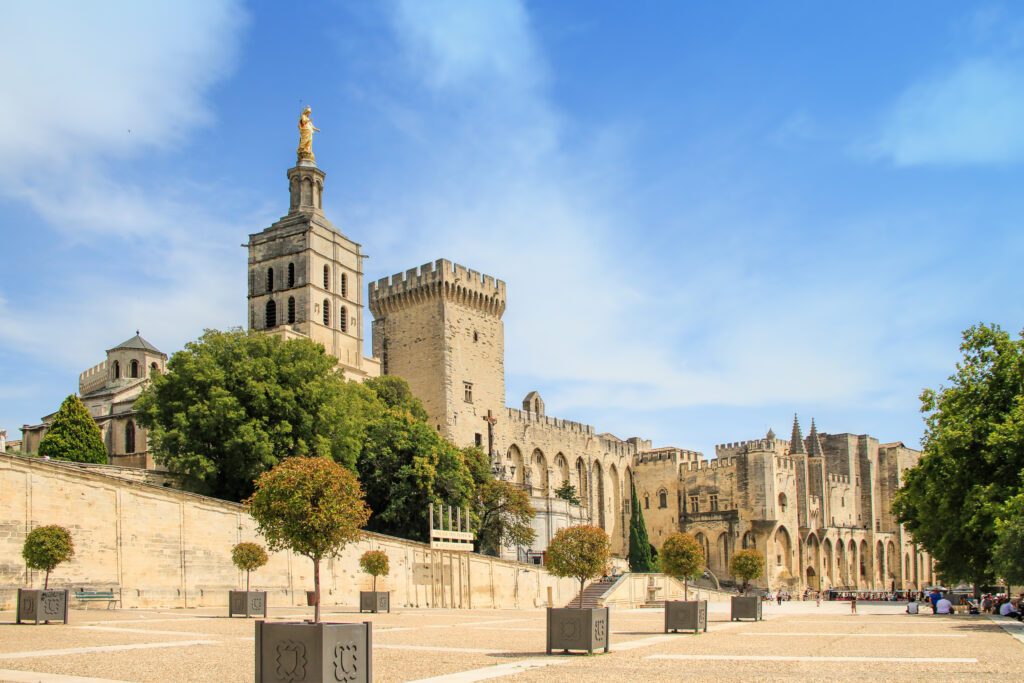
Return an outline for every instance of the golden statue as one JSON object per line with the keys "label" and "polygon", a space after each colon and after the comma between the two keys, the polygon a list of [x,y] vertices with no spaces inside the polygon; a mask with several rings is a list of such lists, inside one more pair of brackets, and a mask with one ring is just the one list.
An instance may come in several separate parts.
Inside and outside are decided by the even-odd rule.
{"label": "golden statue", "polygon": [[311,112],[311,108],[307,105],[300,116],[298,125],[299,131],[299,143],[297,151],[297,155],[298,161],[307,160],[315,162],[315,157],[312,148],[313,132],[321,132],[313,124],[310,117]]}

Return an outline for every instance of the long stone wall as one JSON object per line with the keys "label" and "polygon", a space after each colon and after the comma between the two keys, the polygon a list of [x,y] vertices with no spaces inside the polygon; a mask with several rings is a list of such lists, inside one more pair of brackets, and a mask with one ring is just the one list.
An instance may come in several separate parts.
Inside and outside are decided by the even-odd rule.
{"label": "long stone wall", "polygon": [[[26,568],[20,555],[26,532],[39,525],[58,524],[71,529],[77,556],[51,573],[51,586],[94,589],[118,588],[125,608],[227,606],[227,591],[244,585],[244,575],[230,563],[231,546],[245,540],[260,542],[253,519],[237,504],[114,477],[62,463],[3,453],[0,457],[0,609],[13,609],[17,587],[41,587],[43,574]],[[392,590],[392,604],[397,607],[505,608],[534,607],[546,604],[548,586],[552,588],[554,605],[563,605],[575,596],[575,581],[552,577],[541,568],[478,555],[431,550],[427,545],[367,532],[364,539],[321,565],[322,601],[324,605],[357,605],[359,590],[370,590],[372,579],[359,570],[358,559],[368,548],[387,551],[392,567],[389,576],[378,579],[378,590]],[[267,590],[270,606],[305,605],[305,591],[312,589],[312,564],[307,558],[288,552],[271,553],[269,564],[251,575],[253,589]]]}

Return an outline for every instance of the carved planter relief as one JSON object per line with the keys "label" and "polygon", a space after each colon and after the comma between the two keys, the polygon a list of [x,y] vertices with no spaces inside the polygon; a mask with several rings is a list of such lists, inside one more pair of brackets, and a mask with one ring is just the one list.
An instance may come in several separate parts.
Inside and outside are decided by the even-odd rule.
{"label": "carved planter relief", "polygon": [[69,590],[46,590],[18,589],[16,624],[32,621],[36,624],[43,622],[59,621],[66,624],[68,619]]}
{"label": "carved planter relief", "polygon": [[256,661],[255,683],[370,683],[372,679],[372,622],[351,623],[266,622],[256,621],[255,657]]}
{"label": "carved planter relief", "polygon": [[368,611],[373,613],[386,612],[390,613],[390,593],[386,591],[360,591],[360,612]]}
{"label": "carved planter relief", "polygon": [[248,617],[255,616],[261,616],[266,617],[267,597],[266,591],[229,591],[229,617],[240,616]]}
{"label": "carved planter relief", "polygon": [[610,643],[609,607],[587,609],[567,608],[547,608],[547,653],[551,654],[552,650],[584,650],[591,654],[596,650],[609,651]]}
{"label": "carved planter relief", "polygon": [[664,629],[666,633],[670,631],[691,630],[695,633],[702,631],[707,632],[707,601],[665,601],[665,616]]}

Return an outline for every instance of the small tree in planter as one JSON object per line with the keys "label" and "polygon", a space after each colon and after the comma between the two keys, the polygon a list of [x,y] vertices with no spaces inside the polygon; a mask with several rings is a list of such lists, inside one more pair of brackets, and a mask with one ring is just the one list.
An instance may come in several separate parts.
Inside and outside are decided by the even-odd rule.
{"label": "small tree in planter", "polygon": [[289,457],[258,478],[253,495],[247,501],[252,515],[272,551],[289,549],[311,559],[314,571],[314,620],[310,623],[277,623],[256,621],[256,681],[285,680],[325,681],[329,680],[372,681],[372,649],[371,624],[324,624],[320,622],[320,563],[323,558],[336,555],[349,543],[358,539],[370,513],[355,475],[331,460],[323,458]]}
{"label": "small tree in planter", "polygon": [[377,576],[386,576],[389,571],[389,559],[387,554],[380,550],[371,550],[364,553],[360,559],[360,567],[373,577],[373,591],[360,591],[360,612],[365,611],[378,612],[383,610],[390,612],[389,592],[377,592]]}
{"label": "small tree in planter", "polygon": [[27,534],[22,551],[22,556],[28,568],[46,572],[43,590],[19,589],[16,623],[33,618],[36,624],[41,620],[47,621],[60,619],[67,623],[68,597],[68,590],[49,590],[48,586],[50,574],[57,566],[72,559],[74,555],[74,545],[69,529],[56,525],[36,527]]}
{"label": "small tree in planter", "polygon": [[741,592],[745,595],[748,589],[749,582],[759,578],[764,574],[765,562],[763,555],[754,549],[745,549],[737,552],[732,558],[729,563],[729,572],[738,579],[742,580]]}
{"label": "small tree in planter", "polygon": [[250,572],[260,568],[268,562],[268,556],[265,550],[261,545],[250,542],[243,542],[235,545],[232,549],[232,562],[238,569],[246,572],[246,586],[245,591],[229,591],[229,617],[235,614],[243,614],[247,617],[256,614],[266,616],[266,591],[250,591]]}
{"label": "small tree in planter", "polygon": [[729,570],[732,575],[742,581],[742,597],[733,596],[731,600],[731,619],[736,620],[746,618],[760,620],[762,613],[762,602],[759,596],[747,597],[746,593],[750,581],[760,577],[764,574],[765,561],[763,555],[754,549],[746,549],[737,552],[729,562]]}
{"label": "small tree in planter", "polygon": [[684,601],[665,601],[665,630],[693,629],[697,632],[702,629],[707,631],[707,603],[699,599],[699,588],[696,602],[688,601],[688,580],[699,578],[705,565],[705,555],[702,547],[695,537],[689,534],[676,532],[669,536],[662,545],[660,560],[664,573],[684,582]]}
{"label": "small tree in planter", "polygon": [[567,651],[571,649],[586,650],[591,653],[596,649],[609,650],[609,613],[607,607],[586,609],[583,605],[583,593],[586,580],[601,576],[608,563],[610,554],[610,542],[606,533],[598,527],[583,525],[561,529],[557,532],[548,547],[546,555],[546,567],[553,576],[576,578],[580,584],[580,608],[547,608],[547,653],[557,648]]}

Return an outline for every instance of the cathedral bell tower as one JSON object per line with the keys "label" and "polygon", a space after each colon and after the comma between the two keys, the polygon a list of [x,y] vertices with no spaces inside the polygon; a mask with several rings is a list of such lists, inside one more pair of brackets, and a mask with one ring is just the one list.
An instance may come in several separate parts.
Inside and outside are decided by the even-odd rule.
{"label": "cathedral bell tower", "polygon": [[250,235],[248,243],[248,328],[289,338],[305,337],[322,344],[327,352],[335,357],[349,379],[360,379],[379,375],[379,361],[363,357],[363,277],[361,248],[328,220],[323,212],[324,171],[318,167],[312,152],[312,134],[319,129],[313,128],[309,108],[302,113],[299,124],[300,138],[296,165],[288,170],[289,212],[263,231]]}

